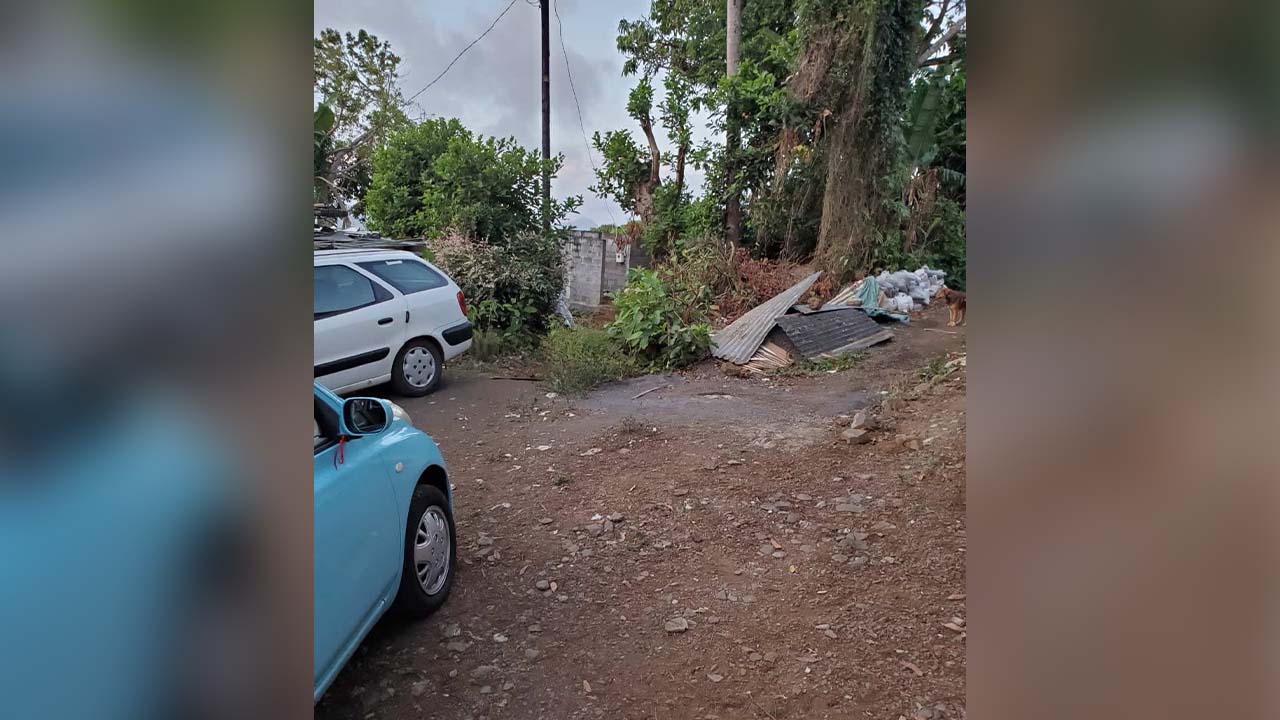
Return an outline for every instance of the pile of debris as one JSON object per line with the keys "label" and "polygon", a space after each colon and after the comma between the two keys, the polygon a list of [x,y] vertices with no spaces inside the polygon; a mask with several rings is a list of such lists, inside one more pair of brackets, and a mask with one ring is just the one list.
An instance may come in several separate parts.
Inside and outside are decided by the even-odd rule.
{"label": "pile of debris", "polygon": [[869,310],[877,308],[904,322],[907,320],[906,313],[924,308],[941,290],[945,283],[945,271],[932,269],[924,266],[913,272],[904,270],[892,272],[885,271],[876,276],[870,276],[842,290],[822,307],[861,307]]}
{"label": "pile of debris", "polygon": [[814,273],[766,302],[752,309],[730,325],[712,335],[712,356],[742,366],[753,371],[762,371],[790,365],[799,359],[814,360],[838,357],[893,338],[893,334],[860,308],[828,303],[817,311],[798,302],[822,273]]}

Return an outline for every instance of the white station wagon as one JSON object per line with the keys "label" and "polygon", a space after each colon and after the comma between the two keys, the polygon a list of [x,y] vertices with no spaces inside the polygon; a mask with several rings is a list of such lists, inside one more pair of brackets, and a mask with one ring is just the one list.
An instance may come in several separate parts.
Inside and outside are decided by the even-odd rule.
{"label": "white station wagon", "polygon": [[439,382],[445,363],[471,347],[473,326],[468,322],[463,294],[447,275],[415,254],[400,250],[370,249],[339,249],[314,251],[314,379],[337,394],[389,382],[398,394],[417,397],[431,392]]}

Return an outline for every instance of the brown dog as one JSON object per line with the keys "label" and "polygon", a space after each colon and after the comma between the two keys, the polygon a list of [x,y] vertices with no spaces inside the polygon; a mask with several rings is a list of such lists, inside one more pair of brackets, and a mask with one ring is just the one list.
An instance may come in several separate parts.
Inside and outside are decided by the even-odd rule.
{"label": "brown dog", "polygon": [[965,293],[960,291],[952,290],[944,285],[939,294],[945,301],[948,305],[949,315],[948,327],[952,327],[964,324],[967,303]]}

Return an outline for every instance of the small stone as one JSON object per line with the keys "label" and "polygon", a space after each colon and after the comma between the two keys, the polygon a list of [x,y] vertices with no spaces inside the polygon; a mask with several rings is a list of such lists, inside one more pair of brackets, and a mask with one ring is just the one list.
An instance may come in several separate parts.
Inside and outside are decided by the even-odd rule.
{"label": "small stone", "polygon": [[766,543],[759,546],[759,553],[763,555],[771,555],[774,551],[772,544]]}
{"label": "small stone", "polygon": [[850,428],[861,429],[874,429],[876,425],[875,420],[871,418],[867,410],[863,409],[856,412],[853,417],[850,423]]}
{"label": "small stone", "polygon": [[412,684],[410,691],[412,696],[418,697],[424,694],[428,688],[428,681],[420,681]]}
{"label": "small stone", "polygon": [[588,533],[593,537],[598,537],[604,533],[604,526],[598,523],[588,524],[586,528]]}
{"label": "small stone", "polygon": [[786,552],[779,550],[771,553],[771,556],[776,559],[781,559],[786,557]]}
{"label": "small stone", "polygon": [[813,499],[811,495],[804,493],[798,493],[794,496],[797,501],[807,502]]}
{"label": "small stone", "polygon": [[448,677],[452,678],[456,678],[458,674],[458,672],[455,668],[448,673]]}
{"label": "small stone", "polygon": [[538,522],[543,525],[548,525],[552,523],[553,519],[549,517],[540,518]]}
{"label": "small stone", "polygon": [[898,527],[892,523],[885,521],[879,521],[870,526],[870,531],[879,533],[894,530]]}
{"label": "small stone", "polygon": [[749,660],[757,662],[762,661],[763,657],[760,653],[756,652],[751,652],[748,656]]}
{"label": "small stone", "polygon": [[461,629],[459,623],[448,623],[443,630],[443,636],[446,638],[451,638],[458,637],[461,633]]}
{"label": "small stone", "polygon": [[484,685],[479,689],[480,694],[492,694],[492,687],[488,685]]}
{"label": "small stone", "polygon": [[540,579],[535,582],[535,588],[540,591],[546,591],[550,590],[550,582],[545,579]]}
{"label": "small stone", "polygon": [[565,594],[559,594],[561,595],[557,595],[557,601],[562,602],[566,602],[569,600],[569,596]]}
{"label": "small stone", "polygon": [[501,633],[496,633],[491,637],[495,643],[506,643],[509,638],[505,635]]}
{"label": "small stone", "polygon": [[505,682],[502,686],[502,691],[510,691],[515,687],[513,682]]}
{"label": "small stone", "polygon": [[713,683],[719,683],[724,679],[722,675],[714,673],[708,673],[707,678]]}
{"label": "small stone", "polygon": [[470,642],[454,640],[446,645],[446,649],[452,652],[459,653],[465,652],[471,646]]}
{"label": "small stone", "polygon": [[477,544],[482,547],[485,546],[489,546],[493,544],[493,539],[490,537],[481,535],[477,541]]}
{"label": "small stone", "polygon": [[685,633],[689,628],[688,620],[682,617],[675,617],[665,623],[664,628],[668,633]]}
{"label": "small stone", "polygon": [[843,503],[835,505],[835,510],[839,512],[858,513],[863,511],[862,507],[858,505],[849,503]]}
{"label": "small stone", "polygon": [[543,452],[551,449],[553,447],[549,445],[540,445],[536,447],[536,450]]}
{"label": "small stone", "polygon": [[848,443],[855,444],[865,444],[871,440],[871,434],[869,430],[858,428],[850,428],[843,431],[841,435]]}
{"label": "small stone", "polygon": [[489,676],[498,672],[499,668],[493,665],[480,665],[473,669],[470,674],[475,678],[480,678]]}
{"label": "small stone", "polygon": [[585,693],[589,694],[593,691],[589,682],[585,680],[582,681],[582,686]]}
{"label": "small stone", "polygon": [[894,564],[898,561],[892,556],[885,556],[879,561],[883,564]]}
{"label": "small stone", "polygon": [[624,518],[624,514],[616,512],[607,516],[607,518],[610,522],[617,523],[621,522]]}
{"label": "small stone", "polygon": [[868,557],[859,555],[855,557],[849,561],[849,565],[853,567],[860,567],[864,565],[868,562]]}
{"label": "small stone", "polygon": [[687,489],[677,489],[673,491],[673,495],[680,497],[685,496],[689,493]]}
{"label": "small stone", "polygon": [[822,633],[827,637],[831,639],[837,639],[837,635],[833,630],[829,629],[830,628],[822,630]]}
{"label": "small stone", "polygon": [[540,655],[540,651],[536,649],[532,648],[527,648],[524,652],[525,657],[530,660],[535,659]]}
{"label": "small stone", "polygon": [[581,456],[586,457],[593,456],[602,452],[603,452],[602,448],[594,447],[578,454]]}
{"label": "small stone", "polygon": [[840,563],[844,563],[848,561],[849,557],[843,554],[837,553],[838,554],[833,554],[831,558],[833,562]]}
{"label": "small stone", "polygon": [[528,627],[528,632],[536,634],[541,632],[543,630],[539,624],[533,624]]}

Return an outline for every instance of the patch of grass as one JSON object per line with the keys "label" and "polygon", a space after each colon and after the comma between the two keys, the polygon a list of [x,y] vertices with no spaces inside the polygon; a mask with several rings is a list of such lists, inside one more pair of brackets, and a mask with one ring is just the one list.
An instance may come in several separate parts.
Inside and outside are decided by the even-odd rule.
{"label": "patch of grass", "polygon": [[648,433],[648,428],[633,417],[628,415],[617,427],[617,431],[620,436],[633,436],[644,435]]}
{"label": "patch of grass", "polygon": [[492,330],[477,330],[473,333],[471,349],[459,359],[481,367],[489,367],[510,364],[528,363],[536,354],[540,338],[532,334],[521,332],[507,332]]}
{"label": "patch of grass", "polygon": [[579,395],[603,383],[622,379],[637,374],[640,369],[634,359],[604,330],[585,327],[577,327],[572,329],[554,328],[544,342],[543,348],[546,361],[546,380],[554,391],[567,395]]}
{"label": "patch of grass", "polygon": [[865,353],[858,352],[848,354],[833,358],[826,358],[815,361],[802,360],[778,369],[777,374],[782,376],[809,377],[852,369],[867,357]]}
{"label": "patch of grass", "polygon": [[930,363],[921,369],[919,373],[921,379],[927,382],[932,381],[949,373],[950,369],[946,367],[947,358],[944,356],[939,356],[930,361]]}

